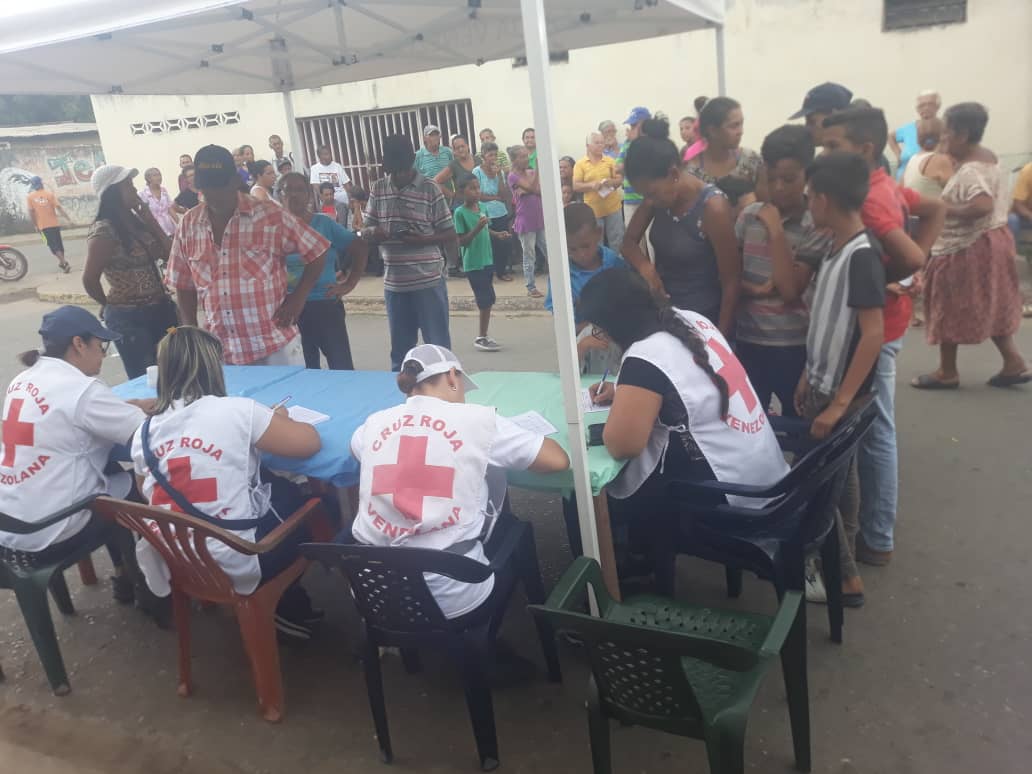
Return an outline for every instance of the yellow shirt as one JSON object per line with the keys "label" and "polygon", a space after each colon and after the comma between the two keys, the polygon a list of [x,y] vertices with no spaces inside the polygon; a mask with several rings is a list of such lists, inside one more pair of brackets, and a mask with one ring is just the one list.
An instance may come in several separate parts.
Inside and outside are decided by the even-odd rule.
{"label": "yellow shirt", "polygon": [[1013,196],[1013,200],[1025,203],[1025,204],[1032,207],[1032,162],[1023,167],[1018,176],[1014,189]]}
{"label": "yellow shirt", "polygon": [[[614,178],[616,174],[616,163],[614,159],[604,156],[596,163],[586,156],[575,163],[573,174],[574,183],[583,182],[591,183]],[[621,185],[616,185],[614,190],[604,197],[598,192],[594,191],[584,192],[583,197],[584,202],[590,206],[597,218],[602,218],[621,210],[623,198],[623,194]]]}

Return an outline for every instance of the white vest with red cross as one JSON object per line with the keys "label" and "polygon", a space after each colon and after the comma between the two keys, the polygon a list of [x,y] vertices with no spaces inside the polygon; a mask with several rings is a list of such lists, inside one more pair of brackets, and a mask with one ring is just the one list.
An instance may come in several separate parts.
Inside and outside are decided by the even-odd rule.
{"label": "white vest with red cross", "polygon": [[[727,417],[720,417],[720,391],[680,340],[666,332],[658,332],[628,347],[625,357],[635,357],[649,362],[665,374],[679,394],[688,414],[688,427],[667,427],[658,421],[642,454],[630,461],[621,475],[607,490],[616,497],[627,497],[634,493],[663,460],[671,431],[689,431],[719,482],[768,486],[783,477],[788,468],[765,412],[741,364],[716,326],[705,317],[694,312],[677,309],[676,314],[691,326],[704,339],[710,365],[728,384],[729,404]],[[760,508],[765,503],[753,499],[728,496],[729,504]]]}
{"label": "white vest with red cross", "polygon": [[[42,356],[37,363],[14,378],[8,387],[3,406],[2,447],[0,454],[0,512],[27,522],[39,521],[88,496],[107,492],[107,481],[104,472],[113,444],[100,439],[78,426],[77,413],[80,401],[88,388],[98,381],[61,359]],[[23,535],[3,533],[2,544],[21,550],[38,551],[78,533],[89,520],[89,511],[84,511],[39,532]]]}
{"label": "white vest with red cross", "polygon": [[374,414],[365,421],[356,444],[361,462],[359,509],[353,527],[353,537],[365,544],[445,549],[457,543],[479,537],[485,523],[481,508],[488,458],[496,427],[494,408],[428,399],[413,399],[405,404]]}
{"label": "white vest with red cross", "polygon": [[[209,517],[226,520],[259,518],[264,515],[268,507],[268,497],[263,497],[259,476],[259,454],[252,443],[252,415],[255,410],[267,410],[247,398],[205,396],[184,407],[180,400],[170,409],[152,418],[149,427],[150,446],[158,460],[159,469],[171,485],[199,510]],[[239,553],[220,541],[209,539],[206,544],[211,555],[231,579],[238,594],[250,594],[259,585],[261,574],[257,557]],[[178,512],[182,511],[163,488],[157,485],[144,459],[142,451],[142,432],[138,431],[133,438],[132,455],[135,471],[144,477],[142,494],[150,504]],[[149,587],[161,597],[169,594],[169,571],[159,554],[147,541],[137,542],[138,560]],[[241,539],[254,541],[255,529],[234,531]]]}

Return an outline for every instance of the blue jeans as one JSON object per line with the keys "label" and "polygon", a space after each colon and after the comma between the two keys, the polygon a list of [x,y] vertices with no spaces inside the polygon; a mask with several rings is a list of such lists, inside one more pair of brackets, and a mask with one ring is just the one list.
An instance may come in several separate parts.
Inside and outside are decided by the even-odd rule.
{"label": "blue jeans", "polygon": [[624,236],[625,228],[624,217],[622,209],[601,218],[596,219],[598,226],[603,229],[605,239],[610,249],[618,253],[620,252]]}
{"label": "blue jeans", "polygon": [[877,414],[868,433],[862,441],[858,454],[858,468],[860,488],[860,530],[867,547],[877,551],[892,551],[894,546],[893,537],[898,505],[898,465],[897,442],[894,415],[894,401],[896,374],[896,359],[902,347],[902,338],[883,344],[875,369],[873,384]]}
{"label": "blue jeans", "polygon": [[526,286],[528,290],[534,289],[536,285],[535,277],[536,249],[540,247],[547,261],[547,250],[544,229],[539,231],[525,232],[518,235],[523,250],[523,267]]}
{"label": "blue jeans", "polygon": [[391,365],[393,371],[399,371],[405,354],[418,343],[418,336],[421,331],[423,342],[450,348],[448,293],[444,277],[432,287],[411,291],[401,292],[384,289],[385,300],[391,343]]}
{"label": "blue jeans", "polygon": [[107,327],[122,337],[115,345],[122,360],[123,366],[129,379],[143,375],[148,367],[156,364],[156,350],[158,342],[166,335],[168,328],[178,324],[176,307],[170,299],[150,305],[138,307],[108,305],[104,310],[104,321]]}
{"label": "blue jeans", "polygon": [[1020,231],[1024,228],[1032,228],[1032,222],[1022,217],[1016,213],[1012,212],[1008,214],[1008,226],[1016,242],[1018,241]]}

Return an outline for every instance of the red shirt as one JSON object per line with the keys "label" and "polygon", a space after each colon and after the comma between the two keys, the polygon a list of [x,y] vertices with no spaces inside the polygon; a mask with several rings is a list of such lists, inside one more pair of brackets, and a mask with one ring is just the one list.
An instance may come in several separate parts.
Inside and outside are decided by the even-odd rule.
{"label": "red shirt", "polygon": [[[898,185],[881,167],[870,172],[869,192],[861,211],[861,218],[866,227],[880,240],[895,229],[906,229],[910,208],[920,201],[920,195],[910,189]],[[912,312],[912,303],[910,297],[887,293],[884,311],[884,332],[885,342],[895,341],[905,334]],[[889,264],[888,256],[883,253],[882,258],[884,264]]]}
{"label": "red shirt", "polygon": [[178,290],[197,290],[199,307],[205,311],[208,330],[222,341],[226,363],[237,365],[252,363],[282,349],[298,335],[298,327],[279,328],[272,319],[287,295],[286,255],[297,252],[306,265],[324,255],[331,245],[327,240],[276,203],[259,201],[240,193],[238,208],[226,226],[220,247],[215,245],[206,203],[188,210],[177,229],[167,268],[167,284]]}

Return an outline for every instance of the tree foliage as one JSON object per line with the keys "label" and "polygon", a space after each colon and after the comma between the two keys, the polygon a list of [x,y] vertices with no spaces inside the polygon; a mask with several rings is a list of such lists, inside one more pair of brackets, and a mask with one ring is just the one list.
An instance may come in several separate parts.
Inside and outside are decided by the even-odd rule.
{"label": "tree foliage", "polygon": [[91,122],[95,120],[89,96],[17,95],[0,95],[0,126],[18,126],[65,122]]}

